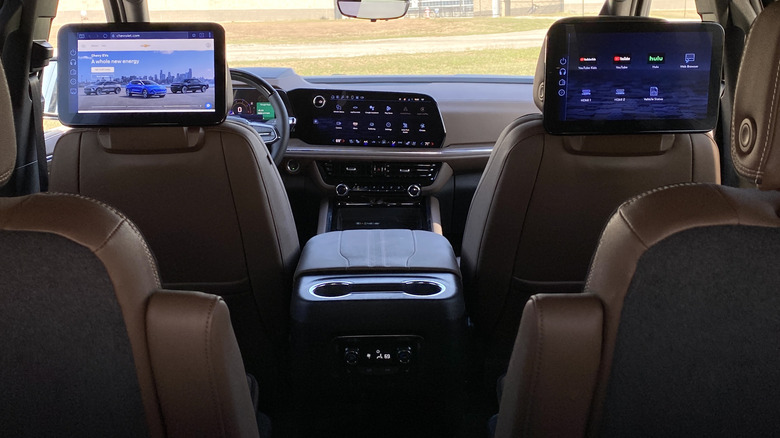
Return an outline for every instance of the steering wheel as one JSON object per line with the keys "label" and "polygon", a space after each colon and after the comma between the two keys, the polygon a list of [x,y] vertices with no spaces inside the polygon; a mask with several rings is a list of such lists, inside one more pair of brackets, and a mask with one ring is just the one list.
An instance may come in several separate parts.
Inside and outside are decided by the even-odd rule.
{"label": "steering wheel", "polygon": [[268,82],[259,77],[244,71],[231,69],[230,74],[232,81],[240,82],[252,87],[261,93],[272,106],[275,112],[275,119],[264,122],[251,121],[237,115],[230,115],[226,118],[251,126],[263,139],[275,164],[280,165],[288,144],[290,135],[290,121],[286,107],[279,94]]}

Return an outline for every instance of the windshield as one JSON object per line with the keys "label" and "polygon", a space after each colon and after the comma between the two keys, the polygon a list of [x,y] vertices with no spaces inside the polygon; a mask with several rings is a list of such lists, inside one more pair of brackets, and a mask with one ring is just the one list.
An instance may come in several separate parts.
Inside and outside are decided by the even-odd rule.
{"label": "windshield", "polygon": [[[396,20],[372,22],[341,17],[333,0],[260,0],[251,3],[225,0],[149,0],[151,21],[193,22],[198,21],[217,21],[226,29],[228,62],[231,67],[247,67],[254,66],[291,68],[302,76],[339,75],[498,75],[531,76],[534,72],[541,44],[548,28],[556,19],[566,16],[599,14],[603,0],[412,0],[407,16]],[[61,0],[52,31],[54,36],[60,25],[71,22],[104,22],[103,2],[99,0]],[[697,19],[694,0],[655,0],[652,15],[672,19]]]}

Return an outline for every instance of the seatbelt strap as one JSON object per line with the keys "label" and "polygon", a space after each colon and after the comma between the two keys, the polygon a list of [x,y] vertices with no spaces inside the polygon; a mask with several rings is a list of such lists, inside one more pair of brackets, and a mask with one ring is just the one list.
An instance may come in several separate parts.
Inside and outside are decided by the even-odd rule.
{"label": "seatbelt strap", "polygon": [[46,148],[43,126],[43,101],[41,91],[41,83],[39,77],[39,73],[30,73],[29,78],[30,95],[32,102],[32,109],[31,128],[35,134],[34,136],[36,145],[36,155],[39,178],[40,191],[48,191],[48,170]]}

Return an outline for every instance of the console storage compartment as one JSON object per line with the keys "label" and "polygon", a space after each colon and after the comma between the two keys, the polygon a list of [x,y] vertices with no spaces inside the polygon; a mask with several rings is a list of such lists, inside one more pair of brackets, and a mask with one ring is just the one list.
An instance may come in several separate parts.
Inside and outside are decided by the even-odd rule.
{"label": "console storage compartment", "polygon": [[458,264],[449,242],[443,236],[427,231],[391,229],[387,230],[354,230],[325,233],[315,236],[304,247],[296,274],[291,308],[292,320],[292,372],[298,400],[305,399],[317,406],[355,403],[361,409],[378,408],[392,406],[397,413],[399,406],[430,416],[441,414],[452,415],[458,410],[441,400],[455,401],[458,390],[462,392],[466,345],[466,318]]}

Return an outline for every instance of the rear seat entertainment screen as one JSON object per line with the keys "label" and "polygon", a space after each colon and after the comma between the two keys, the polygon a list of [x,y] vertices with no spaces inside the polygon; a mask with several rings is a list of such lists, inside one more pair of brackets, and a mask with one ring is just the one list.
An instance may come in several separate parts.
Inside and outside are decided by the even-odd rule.
{"label": "rear seat entertainment screen", "polygon": [[60,121],[69,126],[188,125],[207,125],[220,123],[226,116],[225,83],[226,78],[224,31],[220,25],[209,23],[170,24],[166,23],[124,23],[126,24],[66,25],[60,31],[58,37],[58,88]]}
{"label": "rear seat entertainment screen", "polygon": [[713,129],[717,121],[723,41],[723,30],[718,24],[710,23],[667,22],[658,20],[597,20],[580,18],[561,20],[553,25],[548,33],[545,73],[544,126],[552,134],[607,134],[663,132],[701,132]]}

